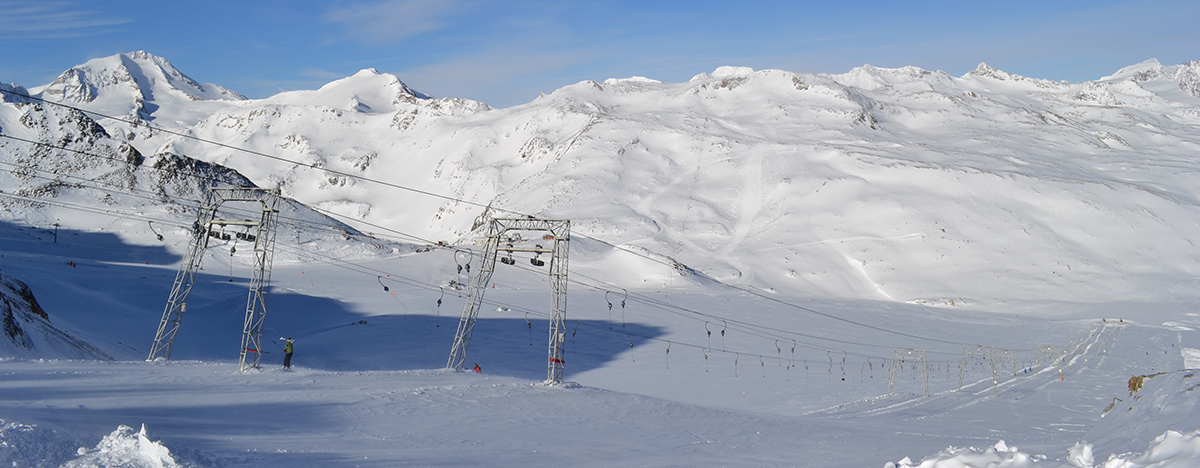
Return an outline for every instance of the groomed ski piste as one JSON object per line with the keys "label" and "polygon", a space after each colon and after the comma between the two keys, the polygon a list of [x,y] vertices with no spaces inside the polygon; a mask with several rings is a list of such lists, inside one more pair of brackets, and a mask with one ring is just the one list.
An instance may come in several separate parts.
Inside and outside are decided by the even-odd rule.
{"label": "groomed ski piste", "polygon": [[[1055,467],[1155,468],[1200,466],[1200,321],[1195,149],[1199,99],[1190,89],[1200,65],[1137,64],[1093,83],[1058,83],[1015,76],[984,66],[961,78],[917,69],[859,68],[841,76],[725,68],[676,85],[639,78],[578,83],[514,109],[418,94],[390,75],[368,70],[316,90],[243,101],[233,92],[186,96],[166,85],[191,86],[162,59],[142,52],[94,60],[72,78],[111,76],[110,89],[66,81],[35,89],[62,99],[92,88],[107,115],[145,117],[175,132],[22,101],[9,85],[1,108],[0,312],[5,312],[0,352],[0,463],[20,467],[581,466]],[[220,179],[281,186],[288,197],[276,243],[260,368],[238,372],[238,357],[252,263],[250,247],[236,236],[209,242],[170,359],[145,360],[189,242],[199,193],[188,190],[187,167]],[[466,360],[482,373],[445,369],[472,275],[481,267],[476,221],[514,209],[572,218],[564,384],[546,385],[550,280],[525,254],[495,267]],[[292,369],[282,369],[284,337],[296,340]]]}
{"label": "groomed ski piste", "polygon": [[[891,362],[871,357],[889,354],[894,335],[806,313],[758,297],[700,283],[629,291],[623,309],[610,291],[573,285],[566,385],[544,386],[547,280],[531,268],[498,269],[467,360],[482,366],[483,374],[443,370],[463,298],[411,285],[462,281],[451,251],[439,250],[345,263],[322,261],[326,254],[282,251],[273,274],[273,311],[266,335],[296,338],[295,368],[281,370],[282,342],[268,349],[262,369],[237,372],[238,335],[247,279],[213,253],[193,292],[196,308],[178,337],[173,362],[142,361],[158,320],[138,310],[154,308],[176,273],[171,260],[187,230],[175,229],[162,244],[133,223],[115,222],[103,233],[60,230],[55,244],[50,231],[3,225],[4,272],[23,278],[35,292],[66,283],[89,293],[40,294],[42,307],[61,312],[50,321],[77,336],[124,345],[115,360],[5,359],[2,364],[3,458],[20,466],[513,466],[554,464],[648,466],[1106,466],[1193,466],[1200,457],[1196,397],[1200,373],[1184,370],[1183,352],[1200,322],[1195,312],[1138,307],[1139,321],[1064,309],[1055,316],[936,309],[876,302],[785,299],[806,307],[928,340],[927,398],[918,366],[903,361],[891,378]],[[782,318],[777,329],[846,328],[840,354],[813,351],[808,339],[782,340],[775,331],[746,326]],[[1012,345],[1015,359],[998,359],[995,383],[988,357],[970,356],[963,365],[963,340]],[[1130,396],[1127,378],[1150,374],[1142,388]],[[689,310],[739,318],[735,324],[692,314]],[[1035,353],[1042,343],[1057,350],[1040,358]],[[153,241],[136,245],[119,240],[131,236]],[[582,275],[600,274],[580,265]]]}

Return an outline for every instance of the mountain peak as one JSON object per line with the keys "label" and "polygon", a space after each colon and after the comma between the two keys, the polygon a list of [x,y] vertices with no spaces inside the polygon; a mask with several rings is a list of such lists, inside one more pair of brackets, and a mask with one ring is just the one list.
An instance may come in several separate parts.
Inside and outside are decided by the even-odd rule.
{"label": "mountain peak", "polygon": [[99,93],[115,88],[130,88],[138,90],[143,94],[171,90],[186,94],[193,100],[245,100],[243,95],[214,84],[203,84],[195,81],[174,67],[167,59],[140,50],[90,60],[83,64],[70,68],[42,90],[45,94],[80,103],[90,102],[99,97]]}
{"label": "mountain peak", "polygon": [[361,70],[350,76],[332,81],[313,91],[294,91],[282,93],[267,99],[271,102],[289,104],[318,105],[366,113],[383,113],[394,112],[400,103],[413,103],[432,98],[411,88],[393,74],[380,72],[373,67]]}
{"label": "mountain peak", "polygon": [[991,78],[1003,81],[1008,80],[1013,78],[1013,75],[990,66],[984,62],[980,62],[976,68],[966,74],[969,76],[974,76]]}
{"label": "mountain peak", "polygon": [[214,84],[202,84],[182,73],[164,58],[141,50],[93,59],[64,71],[53,83],[34,89],[44,97],[58,101],[94,105],[113,115],[130,115],[140,119],[150,120],[157,106],[146,106],[147,102],[155,101],[160,102],[168,101],[245,100],[243,95]]}
{"label": "mountain peak", "polygon": [[1122,68],[1116,72],[1108,76],[1100,78],[1098,81],[1116,81],[1131,80],[1137,82],[1142,82],[1165,77],[1168,74],[1165,68],[1156,58],[1152,58],[1145,61]]}

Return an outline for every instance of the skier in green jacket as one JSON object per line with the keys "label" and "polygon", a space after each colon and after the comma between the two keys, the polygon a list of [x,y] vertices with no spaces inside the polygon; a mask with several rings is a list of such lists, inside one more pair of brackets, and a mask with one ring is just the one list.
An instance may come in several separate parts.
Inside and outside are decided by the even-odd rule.
{"label": "skier in green jacket", "polygon": [[293,339],[287,336],[284,350],[285,352],[285,356],[283,366],[286,369],[290,368],[290,364],[291,358],[293,354]]}

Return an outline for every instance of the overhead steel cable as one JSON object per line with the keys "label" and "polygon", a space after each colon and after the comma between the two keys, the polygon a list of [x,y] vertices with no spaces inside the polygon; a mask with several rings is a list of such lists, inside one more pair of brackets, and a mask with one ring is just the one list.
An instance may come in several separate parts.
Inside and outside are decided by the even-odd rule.
{"label": "overhead steel cable", "polygon": [[[17,96],[98,116],[132,125],[145,125],[149,128],[173,135],[290,164],[300,167],[307,167],[325,172],[437,198],[461,203],[525,217],[532,216],[513,210],[494,207],[490,205],[419,189],[347,172],[324,168],[290,159],[199,137],[188,133],[170,130],[142,121],[131,121],[98,112],[13,91],[0,89],[0,91]],[[948,340],[889,329],[819,311],[770,296],[766,294],[713,279],[717,284],[773,302],[830,319],[881,332],[923,341],[963,346],[977,344]],[[575,236],[595,241],[621,251],[635,255],[672,268],[678,266],[639,252],[584,234],[576,233]]]}
{"label": "overhead steel cable", "polygon": [[[800,337],[850,345],[880,348],[895,348],[891,346],[825,337],[760,325],[711,313],[700,311],[650,297],[634,292],[629,294],[630,299],[660,310],[700,321],[704,320],[690,316],[706,318],[710,320],[724,322],[740,327],[740,331],[766,339],[782,339],[791,340],[795,337]],[[576,272],[573,276],[581,276],[587,279],[601,283],[600,285],[585,283],[576,279],[569,279],[570,282],[598,290],[609,291],[603,281]],[[807,348],[823,351],[844,351],[839,349],[822,346],[817,344],[798,341],[797,344],[805,344]],[[537,271],[523,265],[513,265],[519,268],[529,271]]]}
{"label": "overhead steel cable", "polygon": [[[364,274],[378,275],[388,275],[386,279],[433,291],[441,287],[349,261],[307,251],[281,246],[286,250],[298,255],[323,263]],[[762,326],[738,320],[731,320],[718,315],[696,311],[662,301],[645,301],[647,305],[664,310],[668,308],[678,309],[716,320],[722,320],[749,327],[769,330],[782,334],[799,336],[857,346],[889,348],[881,345],[828,338]],[[4,197],[45,204],[118,218],[155,221],[184,228],[188,227],[172,221],[127,213],[96,209],[88,206],[56,201],[52,202],[28,198],[0,192],[0,197]],[[771,360],[779,357],[766,354],[739,351],[726,348],[718,348],[644,335],[635,332],[611,329],[587,322],[582,322],[584,326],[619,335],[623,334],[660,342],[668,342],[678,345],[717,352],[738,354]],[[887,361],[887,356],[876,356],[823,346],[796,340],[796,346],[818,351],[835,352],[845,352],[849,355],[864,358],[876,358]],[[484,299],[484,303],[530,314],[541,317],[548,317],[549,313],[488,299]],[[766,335],[749,332],[764,339],[782,339],[793,340],[780,335]],[[574,280],[570,280],[579,285],[594,288],[598,287]],[[633,293],[630,297],[640,301],[644,299]],[[950,353],[930,352],[936,354],[954,355]],[[523,266],[519,267],[531,271],[537,271]],[[1020,352],[1030,350],[1011,350]],[[327,260],[313,257],[323,257]]]}
{"label": "overhead steel cable", "polygon": [[1,92],[98,116],[133,126],[144,125],[152,130],[201,142],[228,149],[295,165],[301,167],[307,167],[333,174],[365,181],[393,188],[451,201],[521,216],[528,216],[516,211],[493,207],[489,205],[406,186],[333,169],[321,168],[294,160],[197,136],[183,132],[172,130],[143,121],[128,120],[103,113],[49,100],[43,98],[17,92],[10,90],[0,89]]}
{"label": "overhead steel cable", "polygon": [[[33,175],[31,177],[52,181],[62,178],[71,179],[93,184],[85,187],[113,194],[126,195],[145,200],[157,202],[161,201],[161,193],[137,188],[131,188],[126,191],[104,186],[109,184],[82,177],[60,173],[44,169],[33,169],[34,171],[52,175],[54,177]],[[106,156],[96,153],[0,134],[1,137],[60,150],[74,152],[82,155],[115,161],[128,164],[125,159]],[[315,207],[307,206],[312,210],[328,216],[366,224],[405,237],[429,244],[438,244],[432,241],[379,225],[355,219],[333,212]],[[300,223],[337,229],[342,226],[311,220],[307,220],[289,216],[280,216],[281,225],[289,225],[296,226]],[[219,179],[192,171],[186,175],[202,181],[215,182],[222,182]],[[182,196],[174,196],[173,198],[198,206],[202,201]],[[0,161],[0,164],[20,168],[27,168],[15,163]],[[147,166],[147,170],[171,173],[166,169]],[[234,208],[225,208],[233,212],[255,213],[253,211]],[[147,195],[141,197],[136,193],[142,193]]]}
{"label": "overhead steel cable", "polygon": [[[362,274],[378,276],[386,275],[386,279],[433,291],[439,290],[438,286],[346,260],[315,252],[294,249],[289,246],[282,247],[299,256],[307,257],[311,260]],[[718,349],[707,346],[646,335],[633,331],[610,329],[597,323],[583,322],[573,318],[575,324],[616,335],[636,336],[647,341],[669,342],[675,345],[731,354],[739,354],[744,356],[759,357],[767,360],[788,359],[770,355],[732,349]],[[484,303],[504,309],[536,316],[542,318],[549,318],[550,314],[546,312],[484,298]],[[826,352],[831,351],[844,352],[845,350],[808,345],[809,349]],[[858,353],[846,353],[849,355],[862,358],[885,359],[884,357]],[[797,348],[806,343],[796,342]],[[853,343],[866,346],[870,344]]]}

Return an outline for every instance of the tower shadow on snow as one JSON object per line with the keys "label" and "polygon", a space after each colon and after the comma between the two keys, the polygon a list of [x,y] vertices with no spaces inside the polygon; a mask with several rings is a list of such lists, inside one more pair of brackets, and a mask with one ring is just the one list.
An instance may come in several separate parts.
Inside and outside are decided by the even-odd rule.
{"label": "tower shadow on snow", "polygon": [[[149,349],[178,269],[162,267],[178,263],[182,258],[163,245],[130,245],[113,233],[58,229],[56,243],[54,228],[38,228],[0,221],[0,253],[16,252],[62,258],[61,265],[34,266],[59,272],[51,275],[25,272],[26,266],[0,260],[0,268],[19,278],[25,277],[54,321],[66,321],[92,335],[89,341],[123,359],[137,360]],[[445,367],[459,322],[461,307],[421,308],[410,314],[367,316],[334,299],[303,294],[273,286],[268,291],[261,360],[264,369],[283,365],[282,336],[297,339],[293,365],[326,371],[350,371],[436,369]],[[249,286],[244,267],[231,278],[228,271],[210,266],[196,271],[194,284],[172,353],[172,359],[237,363]],[[486,310],[478,320],[466,360],[467,368],[478,362],[485,373],[534,380],[546,378],[549,325],[546,318],[490,317]],[[569,309],[566,322],[565,361],[566,377],[604,365],[634,346],[663,335],[661,328],[632,323],[612,327],[605,321],[572,320]]]}
{"label": "tower shadow on snow", "polygon": [[[460,319],[460,312],[447,310],[442,315],[408,314],[366,316],[345,309],[330,299],[286,293],[270,295],[268,310],[268,328],[298,330],[289,336],[296,339],[293,365],[329,371],[404,370],[445,368]],[[500,318],[481,317],[477,321],[466,359],[467,368],[478,362],[484,373],[533,380],[544,380],[548,370],[549,323],[548,319]],[[598,368],[629,349],[631,342],[636,346],[663,334],[660,328],[632,323],[610,330],[607,322],[578,321],[567,319],[565,334],[565,369],[568,381],[571,374]],[[272,349],[281,356],[271,362],[283,362],[280,349]],[[278,314],[273,322],[270,314]]]}

